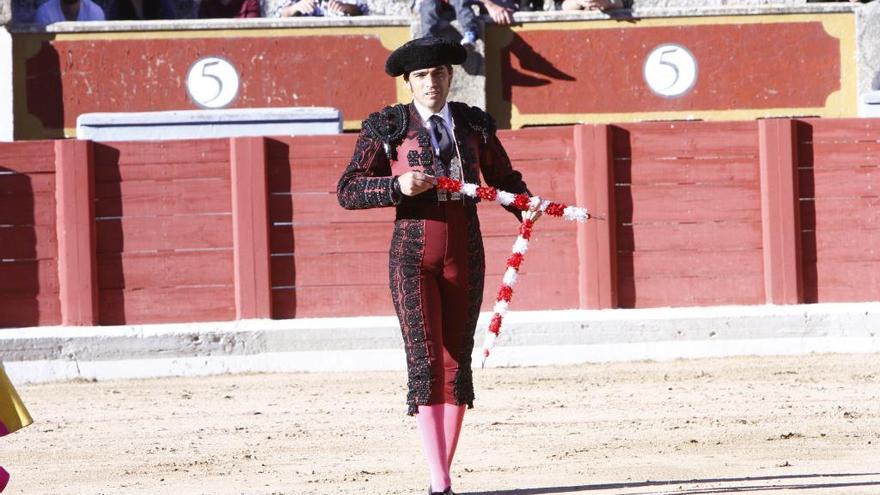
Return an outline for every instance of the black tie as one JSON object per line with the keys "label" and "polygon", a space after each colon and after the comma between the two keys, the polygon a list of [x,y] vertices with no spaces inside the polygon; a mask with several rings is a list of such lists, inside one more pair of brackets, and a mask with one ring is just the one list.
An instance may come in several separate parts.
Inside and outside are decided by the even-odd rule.
{"label": "black tie", "polygon": [[439,156],[444,166],[448,169],[449,163],[453,155],[454,151],[453,143],[449,132],[442,118],[437,115],[432,115],[429,119],[432,125],[432,131],[439,147]]}

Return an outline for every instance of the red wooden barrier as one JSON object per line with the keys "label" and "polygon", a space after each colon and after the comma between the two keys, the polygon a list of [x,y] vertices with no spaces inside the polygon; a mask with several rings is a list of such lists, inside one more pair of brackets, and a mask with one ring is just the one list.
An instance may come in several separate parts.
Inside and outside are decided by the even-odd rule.
{"label": "red wooden barrier", "polygon": [[[521,264],[515,307],[526,310],[578,308],[579,274],[577,262],[577,224],[545,217],[536,224],[526,260]],[[577,166],[572,127],[548,127],[499,132],[499,136],[514,163],[515,168],[521,172],[530,190],[549,199],[574,203],[577,186],[573,180]],[[516,217],[492,202],[481,202],[478,207],[486,254],[487,273],[482,311],[490,311],[495,302],[497,293],[518,228]]]}
{"label": "red wooden barrier", "polygon": [[[345,211],[336,202],[334,184],[351,157],[356,135],[293,138],[95,143],[69,141],[0,144],[0,325],[107,324],[226,320],[254,317],[280,318],[393,314],[387,287],[387,252],[394,210]],[[687,122],[534,128],[498,134],[533,192],[550,199],[585,206],[606,219],[582,225],[551,219],[539,221],[522,274],[516,309],[600,308],[877,300],[880,295],[880,147],[880,120],[780,120],[724,123]],[[487,256],[487,279],[483,310],[489,310],[518,226],[514,218],[495,204],[483,202],[479,208]]]}
{"label": "red wooden barrier", "polygon": [[386,279],[387,254],[393,211],[388,209],[353,212],[338,207],[335,191],[336,181],[350,160],[357,135],[275,138],[268,143],[270,205],[269,209],[273,310],[275,318],[334,316],[349,316],[355,314],[393,314]]}
{"label": "red wooden barrier", "polygon": [[99,320],[101,324],[147,323],[233,320],[235,316],[230,161],[230,147],[227,138],[195,141],[118,142],[95,145],[97,254],[98,260]]}
{"label": "red wooden barrier", "polygon": [[55,193],[55,152],[52,142],[35,141],[0,144],[0,327],[56,325],[61,323],[57,258],[56,208]]}
{"label": "red wooden barrier", "polygon": [[834,120],[811,119],[803,122],[798,131],[798,146],[800,205],[802,234],[805,302],[880,301],[880,194],[880,121],[873,119],[856,119]]}
{"label": "red wooden barrier", "polygon": [[616,125],[614,134],[615,180],[620,307],[697,306],[724,304],[760,304],[765,303],[763,286],[757,126],[755,122],[708,123],[704,122],[658,123]]}

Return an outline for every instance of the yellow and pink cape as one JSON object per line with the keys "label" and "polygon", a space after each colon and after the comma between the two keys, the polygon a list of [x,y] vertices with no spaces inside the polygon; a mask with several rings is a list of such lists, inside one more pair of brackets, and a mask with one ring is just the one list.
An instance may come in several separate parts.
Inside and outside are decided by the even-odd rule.
{"label": "yellow and pink cape", "polygon": [[[32,423],[32,419],[16,391],[5,372],[1,363],[0,366],[0,437],[4,436],[20,429]],[[0,466],[0,493],[5,489],[9,480],[9,473]]]}
{"label": "yellow and pink cape", "polygon": [[27,410],[5,372],[4,368],[0,364],[0,437],[18,430],[32,423],[32,419]]}

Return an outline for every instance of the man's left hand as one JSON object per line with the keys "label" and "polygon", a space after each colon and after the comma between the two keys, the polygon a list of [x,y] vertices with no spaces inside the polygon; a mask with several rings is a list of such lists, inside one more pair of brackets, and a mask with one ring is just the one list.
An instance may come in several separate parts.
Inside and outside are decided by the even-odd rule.
{"label": "man's left hand", "polygon": [[530,205],[529,209],[522,212],[522,220],[524,221],[529,220],[535,222],[541,217],[543,212],[540,209],[540,205],[542,201],[538,196],[538,200],[534,202],[535,206]]}

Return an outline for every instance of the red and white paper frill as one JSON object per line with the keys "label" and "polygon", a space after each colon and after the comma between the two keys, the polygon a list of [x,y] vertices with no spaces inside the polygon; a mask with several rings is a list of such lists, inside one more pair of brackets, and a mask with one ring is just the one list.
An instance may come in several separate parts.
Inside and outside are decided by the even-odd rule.
{"label": "red and white paper frill", "polygon": [[[585,222],[593,217],[586,208],[576,207],[549,201],[523,194],[515,194],[490,187],[484,187],[439,176],[436,188],[452,192],[459,192],[468,196],[496,202],[504,206],[512,205],[522,211],[536,207],[545,214],[574,221]],[[505,263],[507,267],[493,309],[493,313],[484,339],[482,351],[484,364],[500,333],[502,321],[509,307],[517,279],[518,272],[528,248],[534,221],[524,220],[521,224],[517,238],[512,247],[512,253]]]}

